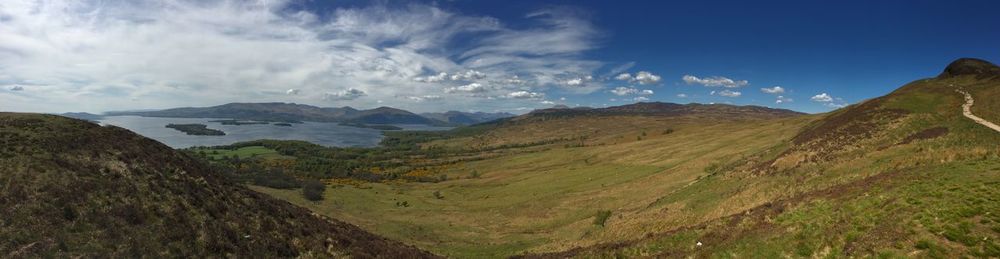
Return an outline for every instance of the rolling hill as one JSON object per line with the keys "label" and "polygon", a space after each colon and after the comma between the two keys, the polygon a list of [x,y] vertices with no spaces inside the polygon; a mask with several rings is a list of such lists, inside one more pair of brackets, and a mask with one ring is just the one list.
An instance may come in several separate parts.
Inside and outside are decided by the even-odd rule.
{"label": "rolling hill", "polygon": [[961,59],[949,65],[940,76],[910,82],[890,94],[824,114],[810,115],[764,108],[718,105],[648,103],[599,109],[549,109],[453,131],[452,135],[419,144],[428,154],[408,157],[414,173],[443,175],[448,180],[435,183],[386,182],[348,185],[331,190],[324,202],[308,203],[292,191],[253,187],[261,192],[358,225],[365,229],[451,257],[476,257],[696,257],[999,257],[1000,249],[1000,134],[962,115],[964,96],[956,90],[966,91],[976,100],[971,112],[995,123],[1000,81],[995,65],[983,60]]}
{"label": "rolling hill", "polygon": [[205,164],[157,142],[113,126],[103,127],[89,122],[52,115],[0,113],[0,182],[4,183],[0,191],[0,257],[12,258],[33,257],[287,257],[430,258],[434,255],[364,231],[354,225],[312,214],[306,210],[253,191],[229,181]]}

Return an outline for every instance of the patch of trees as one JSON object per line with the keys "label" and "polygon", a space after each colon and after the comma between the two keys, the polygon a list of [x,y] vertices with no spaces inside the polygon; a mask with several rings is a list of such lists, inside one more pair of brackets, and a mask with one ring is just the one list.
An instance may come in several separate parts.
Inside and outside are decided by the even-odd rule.
{"label": "patch of trees", "polygon": [[169,124],[165,126],[165,127],[174,129],[185,133],[188,135],[198,135],[217,136],[226,135],[223,131],[212,129],[207,128],[207,125],[203,124]]}
{"label": "patch of trees", "polygon": [[323,199],[323,193],[325,192],[326,186],[325,184],[319,181],[315,180],[308,180],[303,182],[302,187],[302,193],[304,198],[311,201],[318,201]]}

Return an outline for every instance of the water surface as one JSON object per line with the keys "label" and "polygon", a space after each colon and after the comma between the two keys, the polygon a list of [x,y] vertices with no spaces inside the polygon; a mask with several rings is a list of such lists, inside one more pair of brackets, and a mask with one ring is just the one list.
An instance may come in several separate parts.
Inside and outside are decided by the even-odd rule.
{"label": "water surface", "polygon": [[[165,118],[130,116],[107,116],[98,121],[105,125],[113,125],[128,129],[141,135],[151,138],[174,148],[185,148],[195,146],[207,146],[226,145],[239,142],[263,139],[294,140],[301,140],[325,146],[336,147],[369,147],[376,146],[381,140],[383,136],[380,130],[345,126],[334,123],[307,122],[301,123],[293,123],[291,127],[277,126],[272,124],[228,125],[208,121],[220,119],[208,118]],[[204,136],[188,135],[182,132],[164,126],[171,123],[182,124],[195,123],[208,125],[208,128],[220,130],[227,134],[224,136]],[[437,127],[425,125],[393,125],[408,130],[447,130],[451,127]]]}

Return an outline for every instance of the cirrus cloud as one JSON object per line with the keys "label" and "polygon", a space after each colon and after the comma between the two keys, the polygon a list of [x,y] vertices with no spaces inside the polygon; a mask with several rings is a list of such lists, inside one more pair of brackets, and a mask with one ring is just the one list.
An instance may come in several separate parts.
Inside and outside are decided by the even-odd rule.
{"label": "cirrus cloud", "polygon": [[683,81],[688,84],[697,84],[702,85],[708,87],[714,87],[737,88],[742,87],[747,85],[750,83],[746,80],[734,80],[729,78],[717,76],[713,77],[704,78],[700,78],[696,76],[690,75],[686,75],[682,77]]}

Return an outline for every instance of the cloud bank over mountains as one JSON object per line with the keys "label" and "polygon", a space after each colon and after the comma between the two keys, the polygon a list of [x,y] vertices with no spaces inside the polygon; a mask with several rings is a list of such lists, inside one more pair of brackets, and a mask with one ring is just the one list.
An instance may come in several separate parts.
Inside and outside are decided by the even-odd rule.
{"label": "cloud bank over mountains", "polygon": [[[286,101],[328,106],[374,106],[381,102],[393,102],[396,107],[433,111],[437,107],[509,109],[539,104],[545,92],[592,93],[605,87],[591,75],[605,63],[583,57],[583,53],[597,47],[599,32],[594,25],[570,9],[550,8],[527,14],[524,19],[533,26],[512,28],[496,18],[461,14],[429,5],[413,4],[395,7],[380,4],[320,13],[298,8],[290,1],[229,1],[219,2],[185,1],[11,1],[0,4],[0,86],[19,93],[0,95],[3,110],[61,111],[71,109],[98,111],[125,107],[152,108],[216,104],[239,101]],[[657,83],[660,77],[637,72],[635,79],[639,84]]]}

